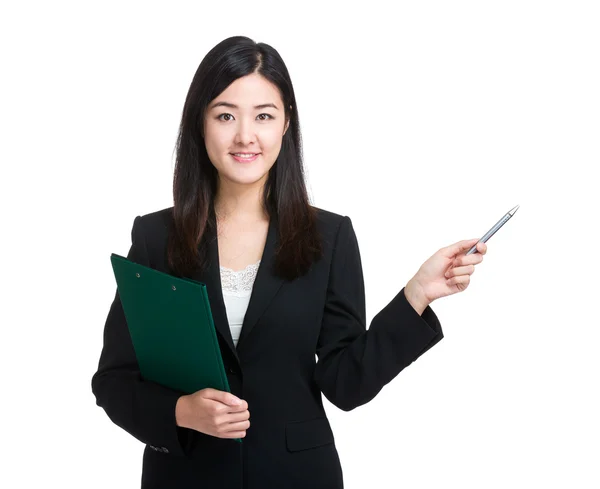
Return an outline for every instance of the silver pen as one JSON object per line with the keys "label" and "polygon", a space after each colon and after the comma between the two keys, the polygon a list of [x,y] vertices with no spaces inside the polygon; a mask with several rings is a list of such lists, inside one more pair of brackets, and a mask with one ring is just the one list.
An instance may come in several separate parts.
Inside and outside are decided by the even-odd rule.
{"label": "silver pen", "polygon": [[[482,238],[477,242],[486,242],[515,214],[519,207],[519,204],[512,209],[507,212]],[[476,244],[465,254],[468,255],[477,252]]]}

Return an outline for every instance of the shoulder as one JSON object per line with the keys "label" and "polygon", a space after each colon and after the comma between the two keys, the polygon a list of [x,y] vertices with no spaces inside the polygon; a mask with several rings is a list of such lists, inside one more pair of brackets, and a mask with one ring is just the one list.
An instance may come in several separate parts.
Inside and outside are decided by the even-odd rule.
{"label": "shoulder", "polygon": [[150,236],[167,234],[173,219],[173,206],[149,213],[140,215],[135,219],[143,230],[145,235],[150,235]]}
{"label": "shoulder", "polygon": [[315,212],[318,220],[322,225],[329,226],[338,226],[344,218],[346,216],[314,206],[311,206]]}
{"label": "shoulder", "polygon": [[325,242],[331,243],[333,244],[340,239],[346,239],[350,236],[354,235],[354,231],[350,217],[348,216],[312,206],[316,212],[318,229]]}
{"label": "shoulder", "polygon": [[164,269],[165,265],[165,253],[168,237],[173,219],[173,206],[144,214],[137,215],[134,220],[131,234],[133,243],[143,247],[146,251],[149,263],[152,268]]}
{"label": "shoulder", "polygon": [[165,251],[167,244],[168,236],[172,228],[171,225],[173,221],[173,206],[145,214],[138,215],[134,221],[132,233],[132,239],[143,241],[149,255],[151,263],[156,263],[164,258]]}

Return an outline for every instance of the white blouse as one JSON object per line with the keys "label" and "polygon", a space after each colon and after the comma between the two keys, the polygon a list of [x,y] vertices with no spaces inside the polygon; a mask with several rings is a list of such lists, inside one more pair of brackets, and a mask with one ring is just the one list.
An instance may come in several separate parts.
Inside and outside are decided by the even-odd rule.
{"label": "white blouse", "polygon": [[226,313],[230,328],[234,344],[236,347],[239,339],[245,314],[250,300],[253,286],[258,270],[260,263],[260,259],[257,263],[248,265],[245,269],[237,271],[221,266],[220,269],[223,297],[226,309]]}

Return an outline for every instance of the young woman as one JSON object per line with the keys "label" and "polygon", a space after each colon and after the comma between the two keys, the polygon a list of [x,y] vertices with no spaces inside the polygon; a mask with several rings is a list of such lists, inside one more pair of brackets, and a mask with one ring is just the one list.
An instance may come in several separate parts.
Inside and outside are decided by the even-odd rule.
{"label": "young woman", "polygon": [[364,282],[358,243],[350,218],[310,206],[304,181],[298,111],[292,84],[283,60],[271,46],[243,37],[230,37],[213,48],[201,63],[193,79],[184,105],[177,146],[173,207],[134,218],[129,260],[178,276],[190,277],[205,282],[231,393],[208,388],[187,394],[141,379],[118,292],[106,319],[103,350],[91,384],[99,406],[104,408],[110,419],[146,445],[143,459],[142,488],[342,489],[342,470],[330,425],[323,407],[321,394],[345,412],[367,403],[403,369],[443,338],[440,322],[429,305],[434,300],[466,289],[475,264],[481,263],[487,245],[478,242],[478,254],[464,255],[477,239],[461,241],[436,251],[366,328]]}

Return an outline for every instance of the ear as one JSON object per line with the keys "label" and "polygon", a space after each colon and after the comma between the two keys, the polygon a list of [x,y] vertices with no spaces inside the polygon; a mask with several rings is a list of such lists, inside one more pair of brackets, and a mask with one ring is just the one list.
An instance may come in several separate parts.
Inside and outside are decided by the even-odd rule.
{"label": "ear", "polygon": [[[283,134],[284,136],[289,126],[290,121],[290,117],[288,117],[286,122]],[[292,105],[290,105],[290,112],[292,109]]]}

